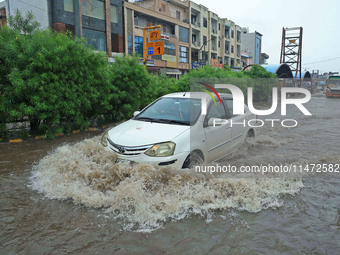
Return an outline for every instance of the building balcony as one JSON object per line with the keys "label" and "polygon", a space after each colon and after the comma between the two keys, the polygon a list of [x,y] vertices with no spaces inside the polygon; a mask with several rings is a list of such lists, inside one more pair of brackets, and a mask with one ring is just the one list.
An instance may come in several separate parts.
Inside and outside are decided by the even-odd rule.
{"label": "building balcony", "polygon": [[201,45],[201,43],[196,41],[194,42],[192,42],[192,46],[195,47],[200,47]]}
{"label": "building balcony", "polygon": [[217,51],[217,47],[216,46],[212,46],[211,49],[213,51]]}
{"label": "building balcony", "polygon": [[225,50],[225,54],[227,55],[231,55],[230,54],[229,50]]}
{"label": "building balcony", "polygon": [[194,27],[199,28],[201,27],[201,23],[197,21],[193,21],[192,19],[191,23]]}
{"label": "building balcony", "polygon": [[213,34],[217,34],[217,29],[212,28],[211,31]]}

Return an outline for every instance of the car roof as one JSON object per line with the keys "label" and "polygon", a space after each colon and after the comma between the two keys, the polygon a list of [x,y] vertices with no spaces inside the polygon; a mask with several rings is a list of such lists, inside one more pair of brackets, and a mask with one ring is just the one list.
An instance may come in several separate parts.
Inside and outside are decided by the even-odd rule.
{"label": "car roof", "polygon": [[[208,93],[204,92],[176,92],[178,93],[173,93],[165,95],[162,97],[173,98],[185,98],[200,99],[204,100],[203,99],[207,100],[211,99],[210,95]],[[218,94],[221,98],[232,99],[232,95],[231,94],[223,93],[218,93]],[[216,98],[218,97],[216,95],[212,93],[215,99]]]}

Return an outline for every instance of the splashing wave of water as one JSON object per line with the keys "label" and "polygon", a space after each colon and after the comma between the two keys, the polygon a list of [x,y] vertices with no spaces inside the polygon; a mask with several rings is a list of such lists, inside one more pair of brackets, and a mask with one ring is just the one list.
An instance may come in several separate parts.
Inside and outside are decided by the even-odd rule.
{"label": "splashing wave of water", "polygon": [[111,152],[105,151],[99,142],[99,138],[95,137],[78,143],[74,145],[63,145],[42,159],[35,167],[31,178],[32,188],[44,194],[48,197],[61,200],[71,200],[76,204],[94,208],[105,208],[105,212],[114,217],[123,220],[125,229],[132,229],[145,231],[159,228],[168,220],[179,220],[195,213],[207,217],[216,210],[223,210],[232,208],[252,212],[256,212],[269,207],[276,207],[281,205],[280,196],[286,194],[294,194],[303,186],[301,180],[265,178],[257,179],[224,178],[220,176],[205,175],[186,170],[177,170],[169,167],[163,168],[147,165],[128,165],[116,163],[117,156]]}

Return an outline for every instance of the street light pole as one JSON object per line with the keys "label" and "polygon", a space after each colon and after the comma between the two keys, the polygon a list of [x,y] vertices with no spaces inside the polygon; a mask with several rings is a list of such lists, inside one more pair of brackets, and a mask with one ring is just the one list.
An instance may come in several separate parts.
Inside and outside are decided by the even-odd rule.
{"label": "street light pole", "polygon": [[[201,52],[203,47],[204,47],[204,53],[205,51],[205,46],[207,46],[207,43],[211,41],[212,40],[214,39],[212,38],[207,41],[206,42],[206,43],[201,46],[199,50],[199,52]],[[203,59],[203,54],[202,52],[202,57],[201,62]]]}

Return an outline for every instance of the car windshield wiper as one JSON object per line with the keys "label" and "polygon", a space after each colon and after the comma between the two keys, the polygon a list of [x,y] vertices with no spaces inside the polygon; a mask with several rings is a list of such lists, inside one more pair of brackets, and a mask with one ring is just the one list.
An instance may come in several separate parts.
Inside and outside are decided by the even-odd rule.
{"label": "car windshield wiper", "polygon": [[136,118],[136,120],[148,121],[153,122],[157,120],[158,119],[154,119],[149,117],[138,117],[140,118]]}
{"label": "car windshield wiper", "polygon": [[175,120],[163,119],[157,119],[161,122],[164,123],[175,124],[186,125],[190,125],[190,123],[186,121]]}
{"label": "car windshield wiper", "polygon": [[165,119],[158,119],[147,117],[140,117],[135,120],[137,120],[153,122],[161,123],[172,124],[189,125],[190,125],[190,123],[186,121],[173,120]]}

